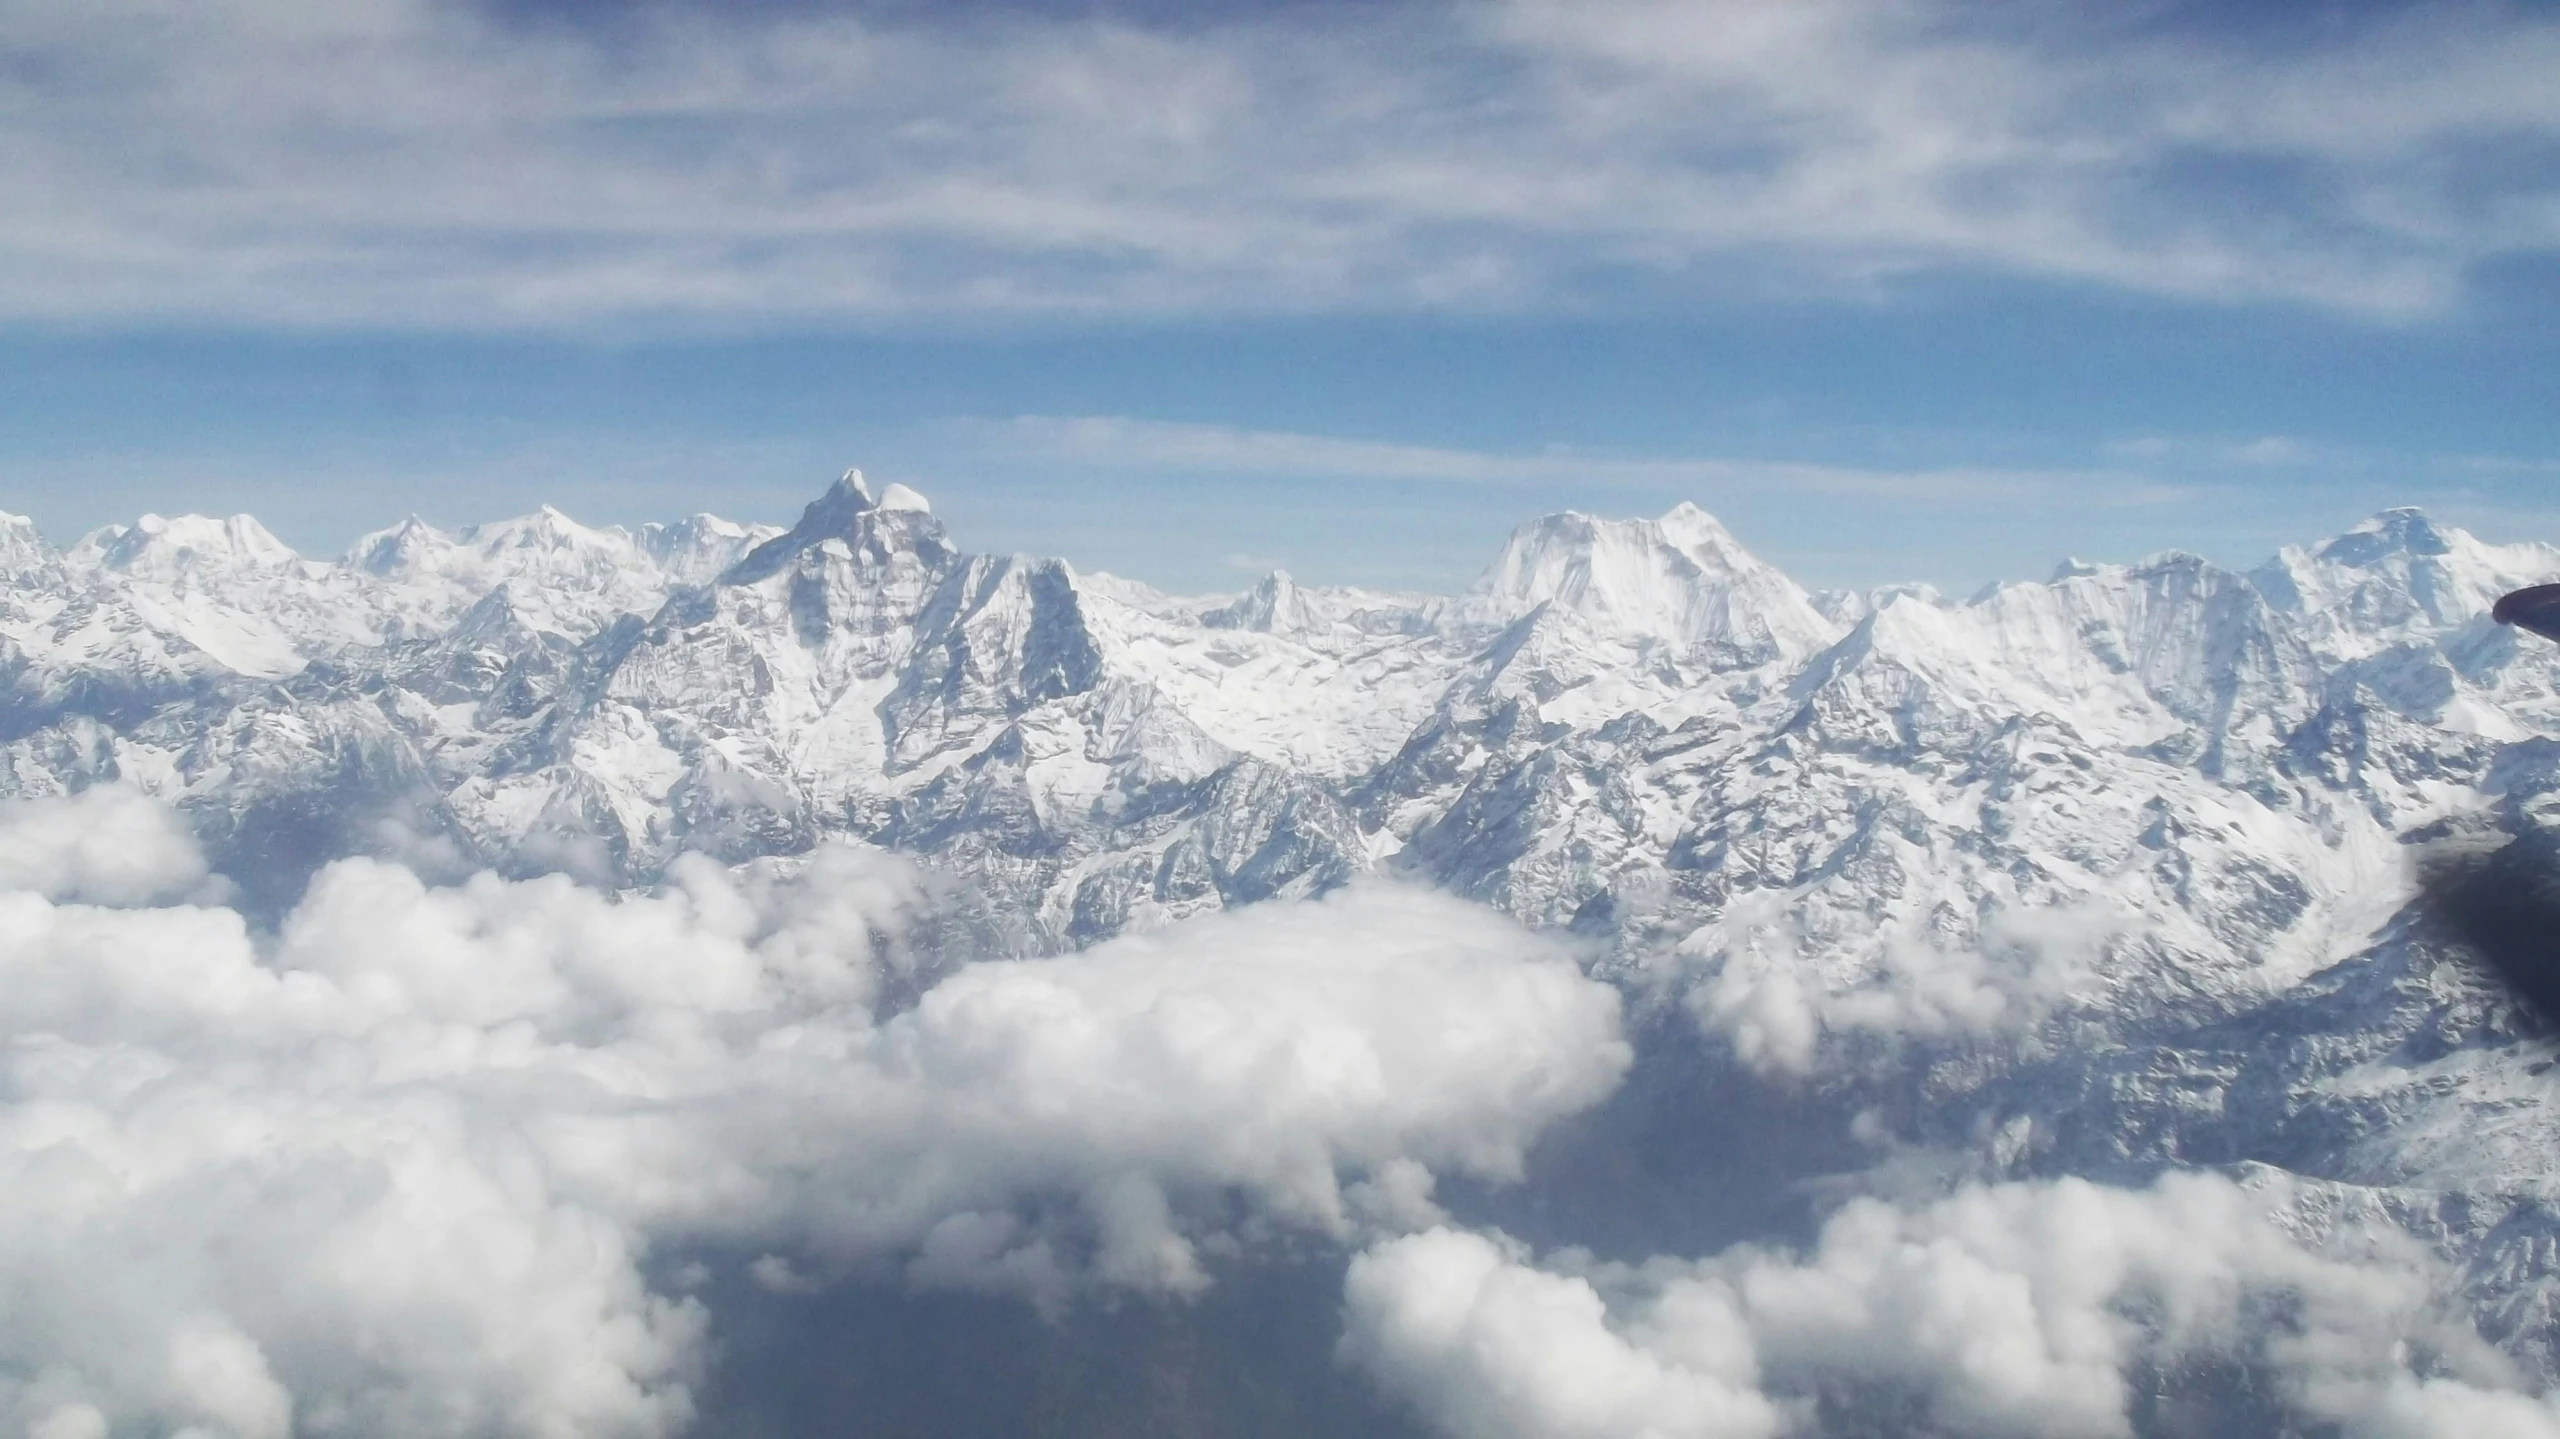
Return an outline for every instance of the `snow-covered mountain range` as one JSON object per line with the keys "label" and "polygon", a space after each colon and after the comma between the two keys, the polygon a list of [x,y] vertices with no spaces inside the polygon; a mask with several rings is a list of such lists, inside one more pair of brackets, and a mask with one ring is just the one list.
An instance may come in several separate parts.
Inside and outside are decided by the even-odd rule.
{"label": "snow-covered mountain range", "polygon": [[626,533],[542,513],[447,534],[411,519],[326,562],[300,558],[250,519],[146,518],[54,548],[25,521],[0,516],[0,794],[42,796],[120,780],[177,804],[255,912],[279,913],[322,862],[382,852],[429,873],[568,871],[596,884],[644,885],[687,851],[736,862],[847,835],[914,855],[965,880],[1021,950],[1060,952],[1204,911],[1317,892],[1373,870],[1418,879],[1586,941],[1591,967],[1774,1087],[1818,1092],[1884,1139],[2000,1179],[2071,1173],[2130,1182],[2178,1165],[2295,1175],[2304,1227],[2381,1214],[2462,1265],[2483,1329],[2525,1358],[2560,1325],[2560,1138],[2544,1027],[2481,977],[2411,902],[2430,860],[2560,837],[2560,650],[2489,621],[2499,592],[2560,577],[2560,546],[2487,543],[2402,509],[2239,573],[2186,554],[2059,570],[1956,602],[1917,588],[1810,594],[1691,505],[1639,521],[1560,513],[1522,526],[1469,592],[1445,598],[1302,586],[1276,571],[1240,596],[1182,598],[1049,559],[971,554],[912,491],[845,476],[786,531],[701,517]]}

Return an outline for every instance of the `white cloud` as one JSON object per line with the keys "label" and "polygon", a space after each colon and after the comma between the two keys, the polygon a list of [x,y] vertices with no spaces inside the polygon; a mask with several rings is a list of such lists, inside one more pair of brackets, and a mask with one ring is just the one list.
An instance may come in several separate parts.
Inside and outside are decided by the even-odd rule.
{"label": "white cloud", "polygon": [[2469,456],[2398,454],[2313,443],[2293,436],[2273,434],[2248,437],[2150,434],[2113,440],[2104,447],[2108,453],[2140,461],[2226,469],[2300,468],[2316,464],[2330,470],[2368,470],[2386,467],[2403,468],[2415,465],[2436,468],[2475,463]]}
{"label": "white cloud", "polygon": [[1935,1202],[1902,1206],[1861,1198],[1834,1214],[1809,1252],[1797,1256],[1743,1245],[1705,1260],[1602,1266],[1566,1253],[1541,1264],[1502,1238],[1443,1228],[1378,1243],[1356,1260],[1347,1278],[1344,1353],[1462,1439],[1585,1433],[1748,1439],[1821,1429],[1816,1398],[1883,1416],[1914,1411],[1948,1433],[2042,1439],[2130,1435],[2130,1385],[2144,1372],[2194,1359],[2231,1361],[2260,1377],[2294,1414],[2357,1435],[2560,1434],[2560,1408],[2522,1392],[2508,1363],[2439,1310],[2430,1262],[2397,1236],[2365,1236],[2351,1247],[2317,1251],[2295,1242],[2270,1218],[2285,1189],[2252,1190],[2215,1175],[2187,1172],[2134,1191],[2076,1181],[1970,1186]]}
{"label": "white cloud", "polygon": [[2115,507],[2166,504],[2186,497],[2186,491],[2119,472],[1958,467],[1903,471],[1772,461],[1593,454],[1567,450],[1509,453],[1113,416],[1025,416],[998,422],[957,422],[958,436],[999,453],[1114,469],[1509,485],[1546,488],[1608,484],[1701,495],[1783,493],[1934,502],[2017,502],[2068,497],[2077,505]]}
{"label": "white cloud", "polygon": [[1346,1331],[1341,1350],[1449,1432],[1473,1439],[1571,1439],[1575,1436],[1713,1436],[1717,1439],[1764,1439],[1783,1428],[1783,1411],[1758,1392],[1748,1337],[1724,1310],[1688,1315],[1706,1331],[1729,1325],[1734,1332],[1690,1334],[1660,1349],[1631,1341],[1611,1327],[1606,1304],[1586,1278],[1537,1269],[1517,1246],[1467,1231],[1439,1228],[1379,1245],[1355,1260],[1346,1277]]}
{"label": "white cloud", "polygon": [[[644,1279],[643,1256],[676,1243],[747,1255],[750,1278],[785,1290],[898,1264],[914,1282],[1015,1291],[1051,1303],[1087,1283],[1182,1294],[1204,1284],[1208,1260],[1276,1228],[1347,1239],[1432,1219],[1436,1173],[1508,1178],[1543,1127],[1605,1095],[1628,1063],[1615,997],[1552,946],[1491,912],[1436,895],[1380,887],[1208,919],[1058,959],[924,969],[904,938],[935,899],[902,861],[849,848],[731,871],[687,860],[657,893],[613,896],[555,877],[436,887],[378,860],[332,865],[271,939],[221,907],[106,909],[21,890],[0,898],[0,1427],[68,1437],[138,1427],[262,1438],[300,1432],[654,1435],[681,1429],[718,1316]],[[884,1012],[882,980],[903,969],[926,989],[911,1007]],[[0,835],[58,816],[0,808]],[[117,798],[95,815],[139,832],[139,812]],[[125,897],[152,887],[110,870]]]}
{"label": "white cloud", "polygon": [[1771,890],[1737,894],[1718,917],[1681,940],[1666,976],[1702,1030],[1728,1041],[1744,1064],[1766,1074],[1805,1074],[1836,1055],[1837,1041],[1853,1037],[1955,1039],[2025,1036],[2085,986],[2133,918],[2097,902],[1997,909],[1969,935],[1879,929],[1863,914],[1817,916],[1823,928],[1809,931],[1807,915],[1792,910],[1789,891]]}
{"label": "white cloud", "polygon": [[74,6],[7,0],[0,57],[0,313],[19,318],[214,317],[262,322],[484,329],[695,317],[735,323],[978,313],[1141,314],[1566,304],[1592,276],[1636,271],[1679,289],[1870,293],[1882,278],[1922,271],[2000,271],[2209,299],[2295,301],[2389,315],[2441,308],[2473,264],[2554,244],[2550,181],[2535,155],[2560,128],[2548,91],[2560,25],[2507,9],[2434,12],[2280,50],[2205,31],[2136,31],[2096,8],[2034,24],[1916,0],[1547,0],[1272,12],[1160,28],[1005,11],[887,20],[812,7],[658,8],[577,23],[512,21],[466,5],[390,0],[313,10],[268,0]]}
{"label": "white cloud", "polygon": [[137,791],[120,786],[98,786],[74,795],[38,797],[0,806],[0,891],[31,892],[55,901],[107,905],[134,905],[219,894],[218,882],[208,890],[209,871],[191,833],[172,811]]}

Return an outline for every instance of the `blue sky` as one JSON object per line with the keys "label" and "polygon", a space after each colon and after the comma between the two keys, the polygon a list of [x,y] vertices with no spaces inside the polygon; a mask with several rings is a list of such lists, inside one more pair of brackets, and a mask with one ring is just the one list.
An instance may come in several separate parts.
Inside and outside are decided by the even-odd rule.
{"label": "blue sky", "polygon": [[1979,582],[2177,546],[2240,562],[2407,502],[2501,539],[2560,534],[2560,23],[2547,10],[2472,4],[1956,6],[1913,0],[1499,0],[1463,5],[620,5],[0,0],[0,502],[64,536],[145,510],[249,510],[312,554],[411,512],[455,524],[552,503],[598,523],[716,512],[782,520],[846,463],[927,491],[967,545],[1048,552],[1181,588],[1230,588],[1271,562],[1313,579],[1444,588],[1464,583],[1517,520],[1561,507],[1639,514],[1693,498],[1809,583]]}

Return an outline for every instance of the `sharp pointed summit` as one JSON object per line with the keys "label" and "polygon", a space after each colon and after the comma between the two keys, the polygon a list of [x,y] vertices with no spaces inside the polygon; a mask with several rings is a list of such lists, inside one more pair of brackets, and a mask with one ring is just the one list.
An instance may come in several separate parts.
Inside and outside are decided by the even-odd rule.
{"label": "sharp pointed summit", "polygon": [[834,539],[857,549],[926,549],[944,560],[955,554],[924,496],[901,484],[892,484],[882,497],[875,498],[858,468],[850,468],[825,492],[805,508],[799,520],[787,531],[757,546],[720,578],[725,585],[753,584],[782,571],[804,553]]}
{"label": "sharp pointed summit", "polygon": [[363,536],[348,552],[345,562],[377,576],[393,576],[413,572],[431,552],[451,548],[452,539],[412,514],[395,527]]}
{"label": "sharp pointed summit", "polygon": [[1230,604],[1202,613],[1201,622],[1216,628],[1249,630],[1277,634],[1301,634],[1322,624],[1324,620],[1286,570],[1273,569],[1253,589]]}

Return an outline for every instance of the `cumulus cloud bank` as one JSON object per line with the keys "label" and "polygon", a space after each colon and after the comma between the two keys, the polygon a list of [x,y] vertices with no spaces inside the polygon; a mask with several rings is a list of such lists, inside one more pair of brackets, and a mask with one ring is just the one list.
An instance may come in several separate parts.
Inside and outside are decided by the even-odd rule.
{"label": "cumulus cloud bank", "polygon": [[1916,271],[2004,272],[2206,299],[2279,300],[2402,315],[2446,305],[2472,266],[2560,240],[2542,155],[2560,128],[2547,77],[2560,62],[2560,24],[2505,7],[2427,8],[2273,45],[2093,5],[2013,17],[1931,0],[1547,0],[1235,11],[1175,25],[1038,14],[1035,7],[561,6],[398,0],[320,7],[269,0],[127,0],[89,5],[0,2],[0,315],[65,318],[205,316],[273,323],[544,327],[675,316],[757,320],[968,313],[1147,314],[1552,304],[1601,276],[1841,294]]}
{"label": "cumulus cloud bank", "polygon": [[[2066,1181],[1969,1185],[1934,1199],[1853,1198],[1801,1253],[1753,1245],[1627,1265],[1528,1248],[1453,1222],[1434,1199],[1439,1176],[1514,1180],[1538,1135],[1608,1096],[1631,1063],[1616,996],[1557,947],[1482,906],[1386,885],[1206,917],[1057,959],[965,961],[920,947],[944,898],[908,863],[849,845],[732,869],[690,858],[648,894],[482,875],[442,886],[380,859],[337,862],[272,933],[247,924],[171,813],[127,791],[0,804],[0,1321],[0,1428],[59,1439],[141,1430],[242,1439],[308,1434],[672,1435],[687,1429],[722,1316],[698,1295],[707,1259],[774,1290],[890,1282],[1014,1295],[1059,1315],[1092,1288],[1183,1298],[1211,1285],[1217,1263],[1302,1235],[1358,1249],[1344,1279],[1342,1357],[1447,1432],[1470,1439],[1640,1435],[1767,1439],[1913,1421],[1986,1437],[2131,1434],[2159,1376],[2227,1373],[2292,1416],[2375,1439],[2560,1434],[2560,1414],[2456,1316],[2430,1258],[2396,1233],[2291,1234],[2286,1180],[2175,1173],[2140,1191]],[[1970,970],[1821,1016],[1827,1024],[2000,1028],[2021,1001]]]}
{"label": "cumulus cloud bank", "polygon": [[174,812],[132,789],[103,785],[74,795],[36,797],[14,801],[0,817],[0,892],[28,892],[56,902],[131,905],[221,896],[193,837]]}
{"label": "cumulus cloud bank", "polygon": [[1772,890],[1738,894],[1717,921],[1684,938],[1670,961],[1672,981],[1682,987],[1682,1001],[1703,1031],[1728,1043],[1745,1064],[1766,1075],[1801,1075],[1843,1057],[1841,1048],[1864,1040],[2021,1038],[2066,1004],[2098,972],[2105,953],[2125,935],[2131,917],[2096,902],[1998,909],[1970,929],[1924,926],[1880,931],[1864,914],[1792,909],[1790,892]]}
{"label": "cumulus cloud bank", "polygon": [[1444,1227],[1375,1244],[1349,1270],[1343,1351],[1449,1433],[1469,1439],[1636,1435],[1706,1439],[1771,1439],[1786,1434],[1912,1430],[2039,1439],[2133,1434],[2138,1381],[2188,1365],[2221,1363],[2270,1380],[2273,1397],[2293,1415],[2361,1436],[2560,1435],[2560,1408],[2521,1391],[2506,1361],[2437,1309],[2428,1260],[2384,1235],[2339,1252],[2297,1244],[2270,1217],[2281,1190],[2254,1190],[2217,1175],[2184,1172],[2135,1191],[2071,1180],[1972,1186],[1928,1204],[1851,1201],[1802,1255],[1741,1246],[1704,1260],[1604,1266],[1567,1253],[1542,1263],[1503,1237]]}
{"label": "cumulus cloud bank", "polygon": [[[1433,1223],[1436,1175],[1513,1176],[1540,1129],[1605,1095],[1628,1064],[1614,993],[1508,920],[1445,897],[1382,887],[1210,918],[1063,958],[920,969],[906,939],[934,899],[913,869],[879,852],[828,848],[798,864],[678,864],[655,893],[614,896],[558,878],[432,886],[400,866],[356,858],[331,866],[272,936],[218,905],[164,903],[201,892],[203,861],[145,800],[115,796],[0,808],[0,1165],[0,1427],[64,1439],[129,1428],[272,1439],[292,1433],[657,1435],[681,1430],[719,1318],[694,1297],[651,1284],[646,1257],[677,1243],[749,1257],[757,1280],[787,1288],[855,1270],[1060,1299],[1088,1283],[1180,1296],[1208,1283],[1208,1257],[1287,1230],[1348,1240]],[[75,820],[155,838],[152,844],[46,861],[47,836]]]}

